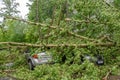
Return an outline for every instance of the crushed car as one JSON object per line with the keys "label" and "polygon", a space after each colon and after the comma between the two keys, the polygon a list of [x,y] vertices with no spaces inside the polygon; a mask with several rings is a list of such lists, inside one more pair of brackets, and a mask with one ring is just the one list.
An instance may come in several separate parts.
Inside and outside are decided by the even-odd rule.
{"label": "crushed car", "polygon": [[102,55],[98,54],[93,56],[89,55],[85,55],[81,56],[81,61],[84,62],[86,60],[90,60],[88,61],[92,62],[97,65],[104,65],[104,59]]}
{"label": "crushed car", "polygon": [[25,53],[26,58],[27,60],[27,64],[28,62],[29,68],[30,70],[34,70],[34,67],[38,65],[50,63],[52,63],[52,56],[46,52],[41,52],[39,53],[35,53],[37,54],[30,55],[30,53]]}
{"label": "crushed car", "polygon": [[[32,55],[29,53],[25,53],[26,58],[27,60],[27,64],[28,62],[29,68],[30,70],[34,70],[35,66],[43,64],[51,64],[55,63],[52,58],[52,55],[47,52],[40,52],[38,53],[32,54]],[[103,56],[102,56],[98,54],[94,56],[89,55],[85,55],[81,56],[81,61],[84,62],[86,60],[88,60],[93,63],[97,65],[103,65],[104,63],[104,61]]]}

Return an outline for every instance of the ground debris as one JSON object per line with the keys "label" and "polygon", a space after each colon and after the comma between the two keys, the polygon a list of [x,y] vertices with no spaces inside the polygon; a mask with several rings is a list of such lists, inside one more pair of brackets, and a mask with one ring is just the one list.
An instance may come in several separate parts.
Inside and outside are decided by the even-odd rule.
{"label": "ground debris", "polygon": [[18,80],[10,77],[0,77],[0,80]]}

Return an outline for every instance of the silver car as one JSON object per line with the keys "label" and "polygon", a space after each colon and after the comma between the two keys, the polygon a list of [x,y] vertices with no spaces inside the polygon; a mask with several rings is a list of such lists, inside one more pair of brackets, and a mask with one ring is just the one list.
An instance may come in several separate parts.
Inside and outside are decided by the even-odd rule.
{"label": "silver car", "polygon": [[52,56],[46,52],[41,52],[36,54],[30,55],[30,53],[25,53],[26,57],[29,67],[30,70],[33,70],[36,65],[44,64],[51,63],[52,63]]}

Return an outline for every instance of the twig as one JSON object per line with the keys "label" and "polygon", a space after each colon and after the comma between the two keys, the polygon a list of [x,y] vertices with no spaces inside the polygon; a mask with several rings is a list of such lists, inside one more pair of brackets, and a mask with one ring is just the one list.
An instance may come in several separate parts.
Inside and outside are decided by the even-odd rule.
{"label": "twig", "polygon": [[15,70],[0,70],[0,73],[8,73],[15,72]]}
{"label": "twig", "polygon": [[110,42],[113,42],[113,40],[109,38],[111,37],[105,35],[99,39],[101,41],[106,40]]}
{"label": "twig", "polygon": [[[12,80],[23,80],[18,78],[17,78],[9,74],[9,73],[17,71],[15,70],[1,70],[0,73],[3,73],[7,76],[5,77],[12,78]],[[10,78],[10,80],[11,80],[11,79]]]}
{"label": "twig", "polygon": [[102,24],[106,25],[107,24],[111,22],[105,22],[93,21],[88,18],[86,19],[88,20],[78,20],[67,18],[65,18],[65,21],[72,21],[80,23],[89,23],[98,24]]}
{"label": "twig", "polygon": [[110,70],[102,80],[108,80],[108,77],[111,72],[111,70]]}
{"label": "twig", "polygon": [[75,34],[72,32],[68,31],[69,34],[74,36],[83,40],[85,39],[86,40],[94,42],[92,41],[97,42],[98,42],[98,40],[92,39],[87,37],[81,36],[77,34]]}

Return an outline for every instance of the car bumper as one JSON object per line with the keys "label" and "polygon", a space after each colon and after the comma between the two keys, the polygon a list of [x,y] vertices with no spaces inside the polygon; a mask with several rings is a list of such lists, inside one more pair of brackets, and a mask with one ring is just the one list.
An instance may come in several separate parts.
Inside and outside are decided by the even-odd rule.
{"label": "car bumper", "polygon": [[34,66],[44,64],[51,63],[51,59],[44,60],[34,59],[35,58],[32,59],[33,61]]}

